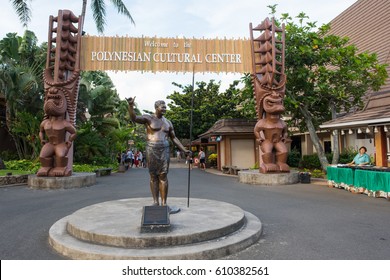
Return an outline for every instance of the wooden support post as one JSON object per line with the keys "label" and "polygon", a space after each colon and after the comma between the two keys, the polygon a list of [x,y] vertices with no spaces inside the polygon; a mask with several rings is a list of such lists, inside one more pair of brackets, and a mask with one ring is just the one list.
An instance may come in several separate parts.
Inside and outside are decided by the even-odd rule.
{"label": "wooden support post", "polygon": [[385,167],[389,166],[388,165],[387,158],[387,151],[386,134],[383,126],[380,126],[377,133],[375,133],[374,143],[375,145],[375,160],[376,166]]}

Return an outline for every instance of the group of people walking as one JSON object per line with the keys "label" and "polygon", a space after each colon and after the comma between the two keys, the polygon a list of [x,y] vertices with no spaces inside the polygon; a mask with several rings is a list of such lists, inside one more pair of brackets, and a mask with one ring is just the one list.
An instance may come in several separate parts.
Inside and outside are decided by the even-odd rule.
{"label": "group of people walking", "polygon": [[146,168],[146,159],[145,154],[140,151],[138,151],[134,152],[133,150],[129,149],[127,151],[123,151],[119,156],[118,154],[118,163],[124,165],[127,171],[130,168],[136,167],[137,168],[142,167]]}
{"label": "group of people walking", "polygon": [[[206,158],[205,151],[204,153],[203,147],[201,147],[197,157],[195,160],[196,161],[198,161],[199,167],[201,170],[205,170],[206,168],[206,163],[205,165]],[[192,154],[189,154],[186,159],[186,164],[189,164],[190,168],[191,169],[192,169],[194,161]],[[178,161],[180,161],[179,157],[179,153],[178,156]]]}

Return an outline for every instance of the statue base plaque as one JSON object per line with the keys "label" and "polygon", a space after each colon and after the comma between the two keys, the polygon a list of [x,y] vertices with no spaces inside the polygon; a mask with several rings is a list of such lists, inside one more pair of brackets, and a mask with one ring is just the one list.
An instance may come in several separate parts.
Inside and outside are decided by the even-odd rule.
{"label": "statue base plaque", "polygon": [[144,206],[143,208],[143,212],[141,224],[141,233],[160,232],[166,232],[170,230],[170,226],[169,213],[170,210],[168,206]]}

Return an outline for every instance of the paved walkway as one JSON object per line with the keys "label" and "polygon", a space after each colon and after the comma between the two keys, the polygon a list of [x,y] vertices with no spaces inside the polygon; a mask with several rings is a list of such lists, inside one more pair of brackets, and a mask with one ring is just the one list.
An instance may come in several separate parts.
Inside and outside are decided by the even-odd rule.
{"label": "paved walkway", "polygon": [[[382,198],[374,198],[328,187],[322,184],[301,184],[273,186],[250,185],[239,183],[235,176],[221,176],[220,172],[210,169],[204,171],[194,168],[189,174],[188,167],[182,162],[177,163],[173,158],[169,175],[169,197],[187,197],[190,192],[190,208],[192,198],[202,198],[223,201],[236,205],[258,217],[263,225],[263,233],[258,243],[243,251],[226,258],[231,259],[304,259],[308,260],[325,259],[386,259],[390,259],[390,202]],[[0,188],[0,259],[63,259],[48,246],[48,230],[58,220],[84,207],[106,201],[130,198],[151,197],[148,184],[149,176],[146,168],[134,168],[124,173],[115,173],[110,176],[98,177],[96,185],[87,188],[55,190],[30,190],[26,185]]]}
{"label": "paved walkway", "polygon": [[[235,178],[239,177],[236,175],[226,174],[221,171],[220,171],[215,168],[206,168],[205,172],[210,173],[216,175],[230,177]],[[170,165],[171,168],[184,168],[188,169],[188,167],[183,160],[178,161],[177,159],[172,159]],[[315,178],[311,178],[311,184],[314,185],[318,185],[327,186],[327,180],[325,179]],[[195,169],[201,170],[196,166],[192,168],[194,169],[192,170],[197,170]]]}

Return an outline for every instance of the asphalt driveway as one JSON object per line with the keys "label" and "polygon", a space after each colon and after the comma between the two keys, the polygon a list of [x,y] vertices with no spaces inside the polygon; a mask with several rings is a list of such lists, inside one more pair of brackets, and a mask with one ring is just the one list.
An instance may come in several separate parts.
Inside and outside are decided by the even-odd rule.
{"label": "asphalt driveway", "polygon": [[[374,198],[364,195],[352,194],[343,190],[329,188],[323,185],[301,184],[278,186],[256,186],[239,183],[236,177],[221,176],[194,169],[190,176],[191,186],[190,191],[191,197],[212,199],[232,203],[257,216],[263,224],[263,235],[256,244],[243,251],[226,258],[230,259],[302,260],[315,260],[330,259],[334,260],[367,259],[371,260],[390,259],[390,202],[382,198]],[[95,186],[77,189],[47,190],[30,190],[26,185],[0,188],[0,259],[18,260],[29,259],[42,260],[63,258],[51,249],[48,243],[48,231],[56,221],[83,207],[104,201],[140,197],[151,197],[148,184],[148,173],[146,168],[131,169],[125,173],[115,173],[110,176],[98,177]],[[169,197],[187,197],[188,170],[179,165],[171,167],[169,175]]]}

